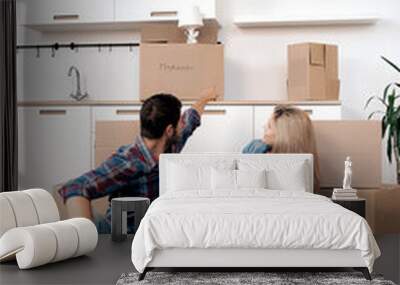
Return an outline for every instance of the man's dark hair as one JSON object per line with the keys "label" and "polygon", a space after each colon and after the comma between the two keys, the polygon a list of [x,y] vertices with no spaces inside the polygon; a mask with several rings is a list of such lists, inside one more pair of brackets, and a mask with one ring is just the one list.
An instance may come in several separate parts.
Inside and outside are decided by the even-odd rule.
{"label": "man's dark hair", "polygon": [[141,136],[150,139],[157,139],[161,138],[164,132],[168,125],[171,125],[176,128],[178,124],[180,118],[181,110],[182,105],[179,99],[172,95],[168,94],[156,94],[144,101],[140,113],[141,132]]}

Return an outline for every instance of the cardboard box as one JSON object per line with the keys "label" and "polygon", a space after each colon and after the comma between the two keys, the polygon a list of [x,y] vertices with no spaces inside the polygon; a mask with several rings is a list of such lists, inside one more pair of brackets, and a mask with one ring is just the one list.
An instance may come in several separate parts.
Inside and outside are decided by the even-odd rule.
{"label": "cardboard box", "polygon": [[190,101],[197,100],[205,89],[215,87],[220,101],[223,97],[224,91],[224,46],[212,44],[195,44],[191,45],[185,44],[142,44],[140,47],[140,99],[144,100],[153,95],[159,93],[169,93],[175,95],[180,99]]}
{"label": "cardboard box", "polygon": [[293,101],[318,100],[339,100],[340,81],[338,79],[338,48],[334,45],[311,43],[288,45],[288,80],[287,84],[288,90],[288,100]]}
{"label": "cardboard box", "polygon": [[97,121],[95,127],[95,167],[99,166],[99,165],[113,154],[121,146],[134,143],[135,139],[140,132],[140,121]]}
{"label": "cardboard box", "polygon": [[355,188],[379,188],[382,182],[381,173],[382,154],[381,141],[381,125],[380,121],[367,121],[313,121],[319,158],[320,168],[320,184],[321,188],[330,187],[328,188],[342,187],[344,174],[344,162],[347,156],[351,156],[353,173],[352,180],[352,186]]}
{"label": "cardboard box", "polygon": [[[165,24],[151,24],[143,26],[141,30],[141,42],[144,43],[186,43],[186,37],[183,29],[178,28],[178,27],[175,23],[169,24],[163,23]],[[211,44],[217,44],[218,40],[218,32],[219,28],[215,25],[206,25],[199,29],[200,33],[198,39],[198,43]]]}
{"label": "cardboard box", "polygon": [[399,185],[385,185],[378,189],[361,189],[358,192],[358,197],[366,199],[366,208],[367,220],[374,234],[384,235],[385,234],[400,234],[400,209],[399,205],[400,199],[400,189]]}
{"label": "cardboard box", "polygon": [[[399,205],[400,197],[400,189],[399,185],[383,185],[379,188],[373,189],[367,189],[359,188],[357,193],[358,197],[366,199],[366,219],[371,229],[375,235],[392,234],[400,234],[400,209]],[[332,197],[332,188],[321,189],[320,194],[328,197]]]}

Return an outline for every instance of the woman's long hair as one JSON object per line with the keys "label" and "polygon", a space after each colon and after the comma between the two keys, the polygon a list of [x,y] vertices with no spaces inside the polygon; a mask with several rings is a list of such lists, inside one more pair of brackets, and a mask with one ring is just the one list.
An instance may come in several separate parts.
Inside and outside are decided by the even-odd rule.
{"label": "woman's long hair", "polygon": [[272,119],[276,129],[274,142],[272,146],[272,153],[311,153],[314,157],[314,191],[315,193],[319,192],[319,163],[315,137],[313,125],[307,113],[301,109],[291,106],[283,105],[279,105],[275,107]]}

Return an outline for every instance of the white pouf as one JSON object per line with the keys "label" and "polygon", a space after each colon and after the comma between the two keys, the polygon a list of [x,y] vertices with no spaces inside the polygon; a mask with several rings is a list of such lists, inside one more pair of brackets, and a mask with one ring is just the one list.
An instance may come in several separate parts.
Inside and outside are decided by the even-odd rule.
{"label": "white pouf", "polygon": [[17,227],[16,223],[14,213],[9,201],[5,197],[1,196],[0,197],[0,237],[6,232],[11,229]]}
{"label": "white pouf", "polygon": [[63,221],[59,221],[60,217],[56,203],[50,193],[42,189],[30,189],[30,190],[0,193],[0,262],[16,259],[20,269],[27,269],[75,257],[86,254],[95,249],[98,241],[98,233],[96,227],[92,221],[84,218],[77,218]]}
{"label": "white pouf", "polygon": [[50,229],[37,225],[36,226],[16,228],[10,230],[4,234],[0,240],[0,261],[4,258],[8,260],[12,258],[15,254],[18,265],[20,269],[27,269],[49,263],[53,259],[57,249],[57,241],[54,234]]}
{"label": "white pouf", "polygon": [[47,191],[42,189],[32,189],[21,192],[30,196],[34,204],[39,221],[39,224],[43,224],[48,223],[59,221],[60,217],[57,205],[54,199],[51,194]]}
{"label": "white pouf", "polygon": [[98,240],[98,234],[97,229],[93,222],[87,219],[81,218],[76,218],[63,221],[70,224],[77,230],[79,240],[78,245],[77,251],[73,257],[76,257],[87,253],[92,251],[96,248]]}
{"label": "white pouf", "polygon": [[55,262],[86,254],[96,248],[98,237],[97,230],[92,221],[84,218],[76,218],[74,219],[47,224],[25,227],[15,228],[8,231],[0,238],[0,261],[9,259],[14,255],[16,255],[17,262],[20,269],[27,269],[43,265],[48,263]]}
{"label": "white pouf", "polygon": [[64,220],[59,222],[42,225],[52,230],[56,237],[57,243],[58,245],[56,254],[53,259],[52,262],[60,261],[75,256],[78,249],[78,244],[79,240],[78,233],[74,227],[70,223],[66,223]]}
{"label": "white pouf", "polygon": [[13,210],[17,227],[22,227],[36,225],[39,223],[38,216],[33,202],[29,195],[28,195],[22,191],[16,191],[14,192],[6,192],[0,193],[0,195],[8,200]]}

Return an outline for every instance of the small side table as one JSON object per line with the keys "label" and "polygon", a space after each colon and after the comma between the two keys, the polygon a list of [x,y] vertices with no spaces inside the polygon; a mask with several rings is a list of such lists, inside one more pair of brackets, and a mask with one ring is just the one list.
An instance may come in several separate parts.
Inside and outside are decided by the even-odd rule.
{"label": "small side table", "polygon": [[362,217],[365,218],[366,216],[366,199],[358,198],[357,199],[351,200],[344,200],[332,199],[333,202],[340,205],[345,208],[356,213]]}
{"label": "small side table", "polygon": [[111,204],[112,220],[111,229],[112,241],[124,241],[127,237],[127,212],[134,212],[134,216],[135,230],[139,227],[140,222],[144,216],[150,204],[150,200],[148,198],[136,197],[125,197],[121,198],[116,198],[112,199]]}

